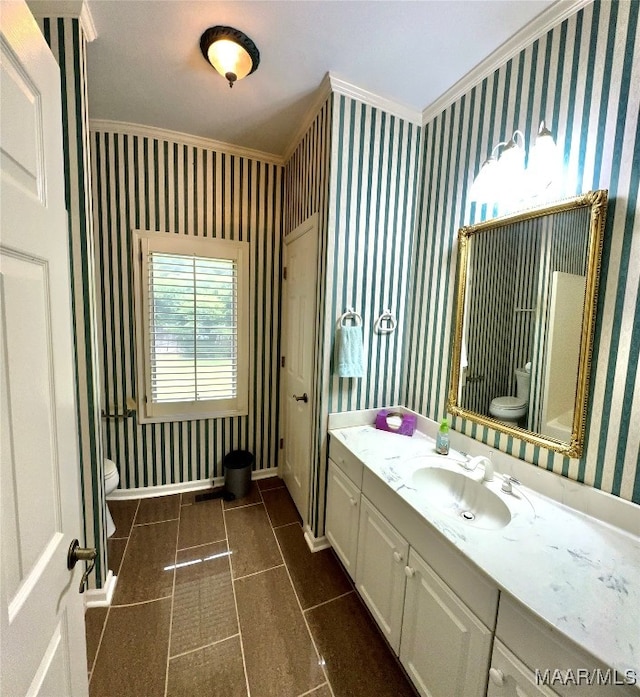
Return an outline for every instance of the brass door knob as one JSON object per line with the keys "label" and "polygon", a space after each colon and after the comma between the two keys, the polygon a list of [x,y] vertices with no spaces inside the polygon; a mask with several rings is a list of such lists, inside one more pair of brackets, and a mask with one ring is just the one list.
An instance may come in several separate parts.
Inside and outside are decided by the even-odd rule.
{"label": "brass door knob", "polygon": [[67,569],[72,570],[78,561],[85,561],[90,562],[83,574],[80,583],[79,592],[83,594],[88,577],[95,565],[95,561],[97,553],[95,548],[84,548],[80,547],[78,539],[74,539],[71,543],[68,551],[67,560]]}

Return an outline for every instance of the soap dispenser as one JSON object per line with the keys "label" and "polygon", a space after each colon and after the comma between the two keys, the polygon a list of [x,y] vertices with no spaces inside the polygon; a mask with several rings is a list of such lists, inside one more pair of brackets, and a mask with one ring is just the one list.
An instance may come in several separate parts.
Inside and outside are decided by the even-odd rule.
{"label": "soap dispenser", "polygon": [[436,445],[435,449],[438,454],[448,455],[449,451],[449,427],[448,422],[445,417],[441,422],[438,433],[436,439]]}

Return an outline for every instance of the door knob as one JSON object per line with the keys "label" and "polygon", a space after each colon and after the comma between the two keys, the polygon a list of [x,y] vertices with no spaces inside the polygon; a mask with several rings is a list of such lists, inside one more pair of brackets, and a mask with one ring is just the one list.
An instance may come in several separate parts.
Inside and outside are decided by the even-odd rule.
{"label": "door knob", "polygon": [[415,569],[409,566],[405,566],[404,572],[408,579],[414,577],[415,573]]}
{"label": "door knob", "polygon": [[504,686],[504,674],[502,670],[491,667],[489,671],[489,676],[491,680],[495,685],[500,686]]}
{"label": "door knob", "polygon": [[74,539],[71,543],[68,551],[67,560],[67,567],[69,570],[73,569],[78,561],[86,561],[90,562],[83,574],[80,583],[79,590],[80,594],[84,592],[84,588],[89,575],[95,566],[95,561],[97,553],[95,548],[84,548],[80,547],[78,539]]}
{"label": "door knob", "polygon": [[309,402],[308,401],[308,396],[306,392],[301,396],[298,396],[294,394],[293,397],[296,401],[302,401],[305,403]]}

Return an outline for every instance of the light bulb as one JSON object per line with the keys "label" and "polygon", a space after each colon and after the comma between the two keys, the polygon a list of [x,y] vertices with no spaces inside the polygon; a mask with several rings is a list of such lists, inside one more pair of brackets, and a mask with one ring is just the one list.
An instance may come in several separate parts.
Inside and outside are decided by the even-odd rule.
{"label": "light bulb", "polygon": [[558,180],[560,167],[559,151],[550,132],[542,120],[535,144],[531,150],[529,161],[528,174],[530,188],[532,196],[538,196]]}
{"label": "light bulb", "polygon": [[232,84],[236,80],[244,78],[251,72],[252,66],[252,62],[251,58],[245,49],[237,43],[233,41],[225,39],[221,39],[212,43],[208,50],[208,58],[214,68]]}
{"label": "light bulb", "polygon": [[469,191],[469,197],[471,201],[475,201],[481,204],[490,202],[496,200],[498,160],[492,156],[484,162]]}

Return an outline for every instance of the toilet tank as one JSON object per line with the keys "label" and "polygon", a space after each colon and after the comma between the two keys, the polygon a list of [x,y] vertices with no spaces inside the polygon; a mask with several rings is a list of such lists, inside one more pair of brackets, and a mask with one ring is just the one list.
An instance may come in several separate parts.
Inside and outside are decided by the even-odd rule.
{"label": "toilet tank", "polygon": [[523,368],[515,368],[516,382],[516,394],[517,398],[528,402],[529,398],[530,378],[530,372]]}

